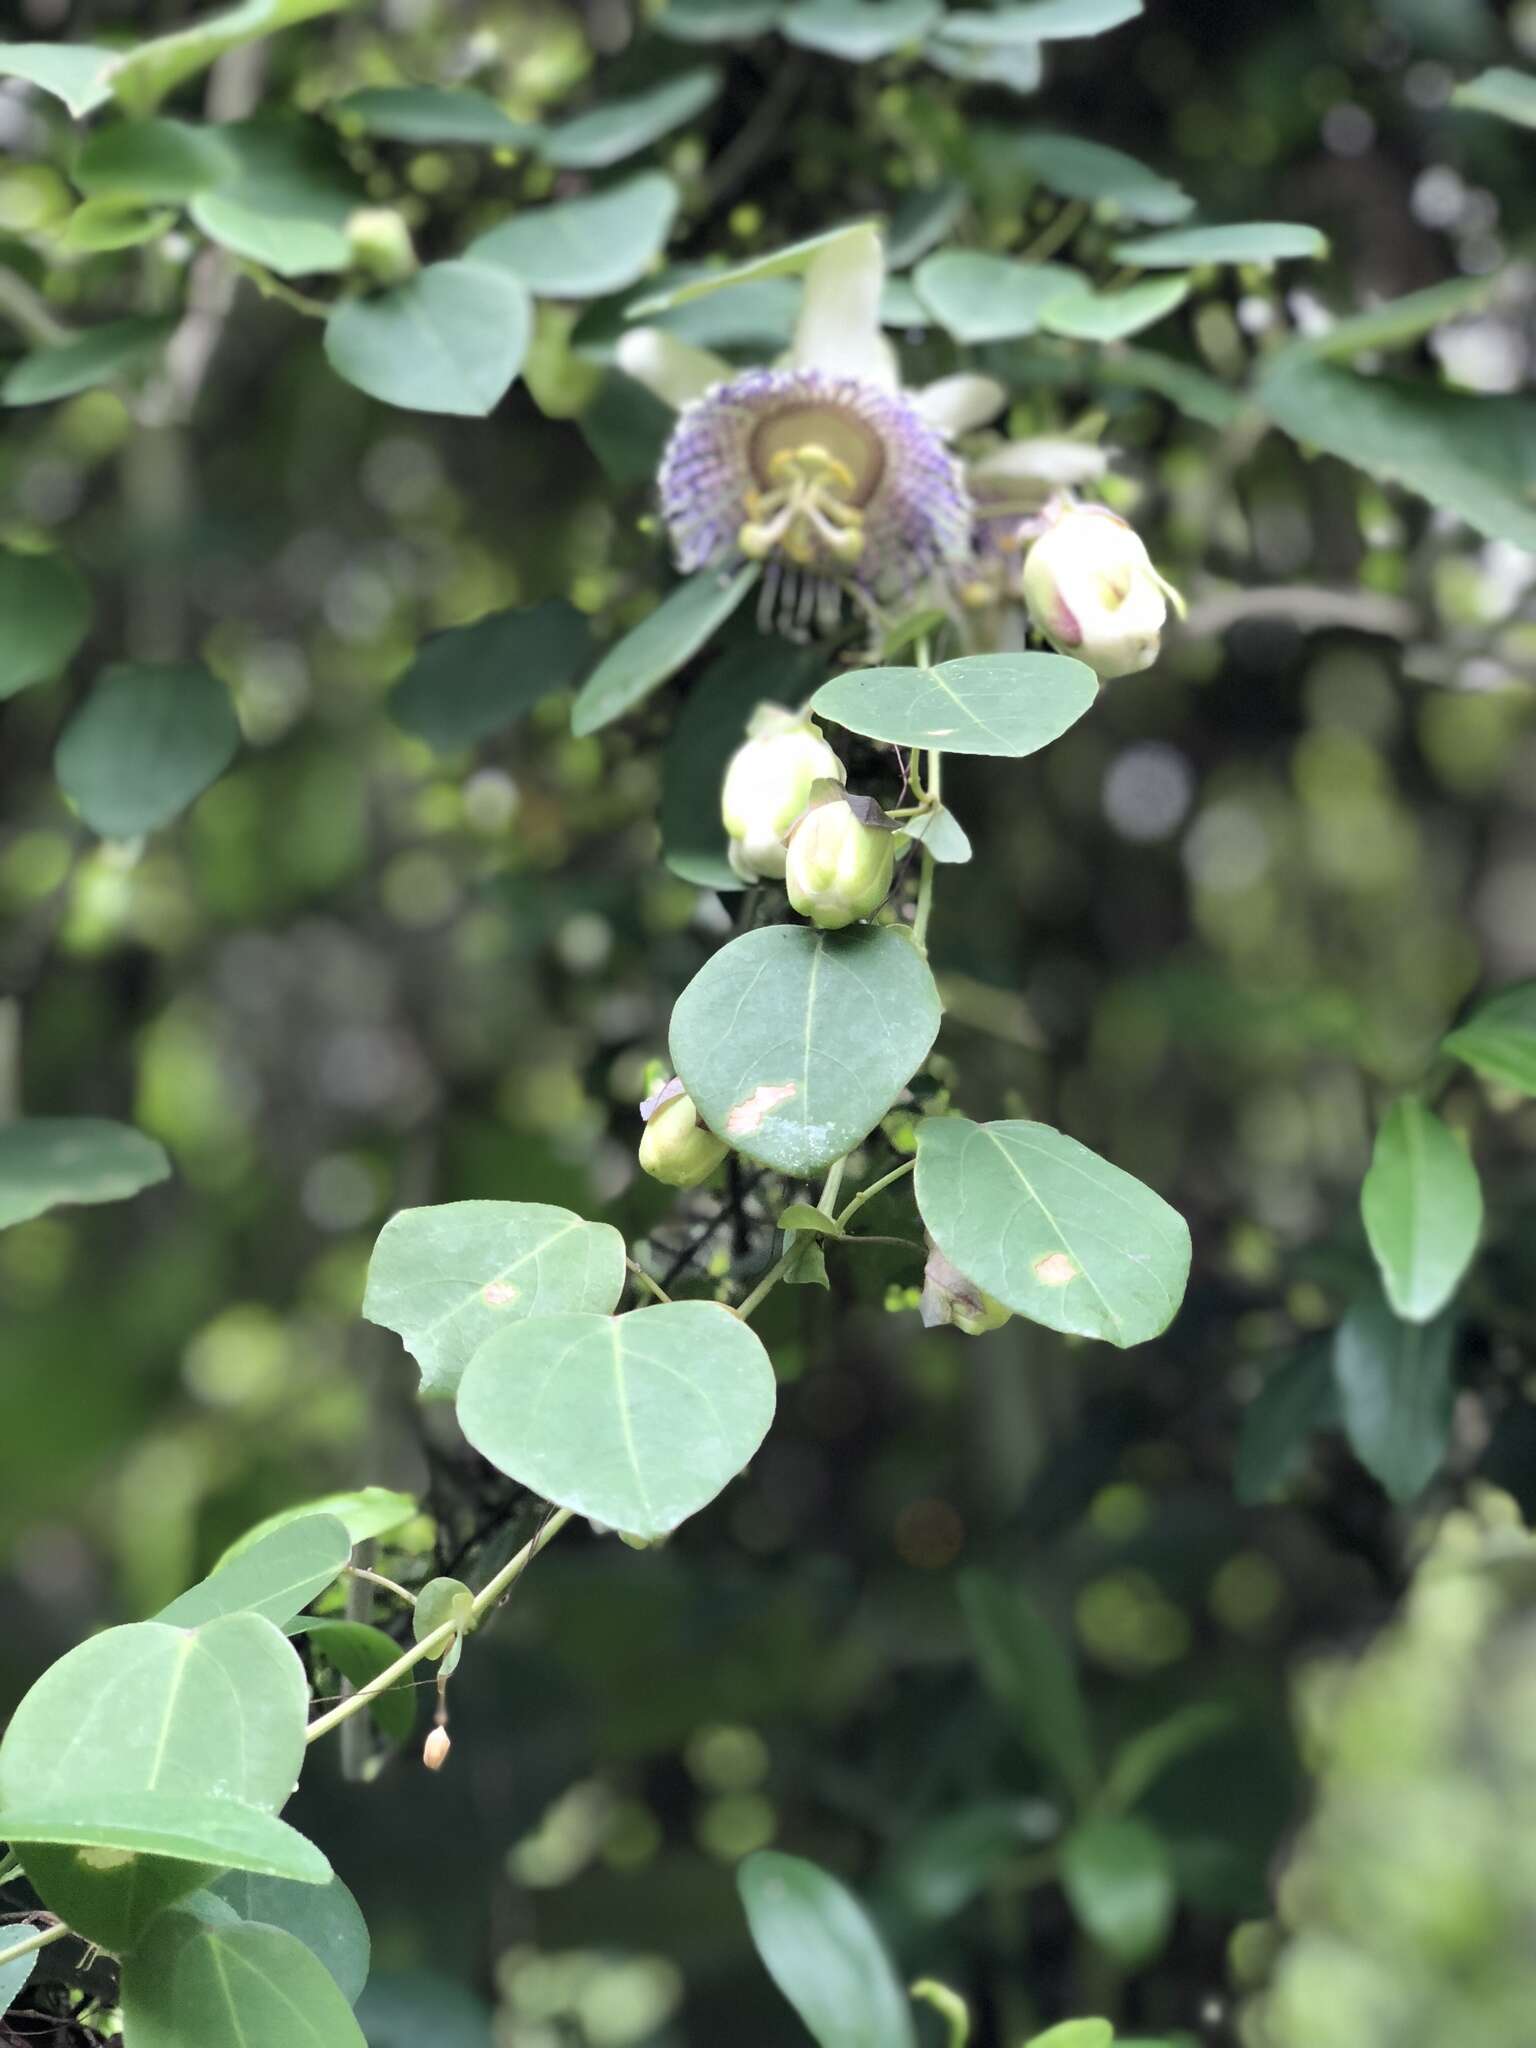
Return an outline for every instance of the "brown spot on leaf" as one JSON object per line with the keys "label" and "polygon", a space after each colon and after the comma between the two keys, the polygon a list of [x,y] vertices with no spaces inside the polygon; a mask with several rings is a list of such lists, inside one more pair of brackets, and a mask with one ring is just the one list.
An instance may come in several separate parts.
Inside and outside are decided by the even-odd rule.
{"label": "brown spot on leaf", "polygon": [[518,1298],[520,1290],[514,1284],[501,1280],[488,1282],[481,1290],[481,1298],[486,1305],[495,1308],[508,1306]]}
{"label": "brown spot on leaf", "polygon": [[725,1131],[728,1136],[735,1137],[750,1135],[758,1130],[769,1113],[797,1094],[796,1083],[759,1085],[752,1094],[730,1110],[725,1120]]}
{"label": "brown spot on leaf", "polygon": [[1042,1284],[1053,1287],[1064,1287],[1077,1277],[1080,1270],[1074,1261],[1066,1254],[1058,1251],[1046,1255],[1035,1261],[1033,1269],[1036,1277]]}

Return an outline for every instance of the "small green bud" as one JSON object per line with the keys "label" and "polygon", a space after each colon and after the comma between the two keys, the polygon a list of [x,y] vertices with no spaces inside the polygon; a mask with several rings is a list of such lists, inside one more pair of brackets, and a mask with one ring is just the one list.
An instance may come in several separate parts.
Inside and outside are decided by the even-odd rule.
{"label": "small green bud", "polygon": [[729,840],[732,869],[745,881],[786,875],[785,836],[807,806],[814,782],[827,779],[843,784],[846,770],[809,714],[766,703],[759,706],[748,726],[748,738],[729,761],[722,790],[722,817]]}
{"label": "small green bud", "polygon": [[1144,544],[1127,522],[1104,506],[1074,506],[1060,513],[1029,549],[1022,573],[1022,592],[1032,624],[1058,652],[1082,659],[1104,680],[1140,672],[1157,660],[1169,602],[1182,614],[1183,600],[1153,567]]}
{"label": "small green bud", "polygon": [[707,1179],[730,1149],[703,1124],[680,1079],[674,1078],[640,1106],[645,1125],[639,1148],[639,1163],[645,1172],[668,1186],[691,1189]]}
{"label": "small green bud", "polygon": [[822,783],[813,794],[812,805],[795,824],[789,836],[785,880],[791,906],[822,929],[838,929],[875,913],[891,891],[897,834],[881,809],[868,797],[848,797],[840,787]]}
{"label": "small green bud", "polygon": [[410,278],[419,266],[408,225],[399,213],[389,208],[358,208],[347,220],[346,232],[355,265],[377,283],[384,286],[400,284]]}
{"label": "small green bud", "polygon": [[976,1336],[998,1328],[1010,1320],[1013,1312],[981,1289],[958,1269],[936,1248],[931,1249],[925,1269],[920,1311],[924,1326],[930,1328],[951,1324],[967,1335]]}

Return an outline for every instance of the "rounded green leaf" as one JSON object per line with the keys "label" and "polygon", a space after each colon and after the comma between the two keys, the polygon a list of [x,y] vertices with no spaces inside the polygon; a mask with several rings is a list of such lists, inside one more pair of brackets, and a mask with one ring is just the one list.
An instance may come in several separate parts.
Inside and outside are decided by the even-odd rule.
{"label": "rounded green leaf", "polygon": [[856,1898],[835,1878],[807,1860],[770,1850],[748,1855],[738,1867],[737,1882],[754,1943],[767,1970],[821,2048],[916,2048],[916,2032],[905,1992],[872,1922]]}
{"label": "rounded green leaf", "polygon": [[1027,336],[1037,331],[1047,308],[1086,286],[1078,274],[1064,265],[1048,263],[1033,264],[979,251],[942,250],[924,259],[912,276],[916,292],[936,320],[960,343],[977,344]]}
{"label": "rounded green leaf", "polygon": [[[48,1908],[84,1938],[115,1955],[128,1954],[161,1911],[215,1879],[223,1861],[207,1862],[97,1846],[76,1847],[37,1843],[24,1845],[20,1853],[27,1879]],[[256,1814],[257,1823],[278,1835],[301,1839],[271,1816]],[[237,1822],[250,1816],[251,1809],[231,1807]]]}
{"label": "rounded green leaf", "polygon": [[[369,1687],[400,1657],[400,1645],[381,1629],[364,1622],[306,1617],[293,1625],[290,1633],[304,1635],[327,1664],[358,1689]],[[412,1677],[404,1672],[383,1689],[370,1693],[368,1711],[381,1733],[398,1744],[409,1739],[416,1721],[416,1694]]]}
{"label": "rounded green leaf", "polygon": [[927,963],[911,939],[899,929],[859,926],[833,933],[797,926],[774,926],[747,933],[718,952],[685,988],[674,1009],[669,1037],[673,1063],[707,1126],[745,1155],[801,1179],[829,1165],[868,1135],[921,1065],[937,1036],[942,1006]]}
{"label": "rounded green leaf", "polygon": [[1150,279],[1123,289],[1103,292],[1072,290],[1047,307],[1039,322],[1045,331],[1064,337],[1102,343],[1120,340],[1153,325],[1178,308],[1189,294],[1190,278],[1179,276],[1165,279]]}
{"label": "rounded green leaf", "polygon": [[1119,243],[1112,252],[1117,262],[1148,268],[1182,269],[1200,264],[1268,264],[1290,259],[1326,257],[1329,245],[1318,230],[1308,225],[1270,222],[1181,227]]}
{"label": "rounded green leaf", "polygon": [[[414,1640],[419,1643],[451,1622],[460,1634],[473,1622],[474,1597],[470,1587],[452,1577],[438,1577],[428,1582],[419,1592],[412,1617]],[[447,1646],[435,1653],[441,1658]]]}
{"label": "rounded green leaf", "polygon": [[1137,18],[1143,12],[1143,0],[1018,0],[1018,4],[1001,6],[992,10],[954,11],[946,15],[943,32],[950,40],[985,44],[1075,39],[1104,33]]}
{"label": "rounded green leaf", "polygon": [[915,43],[943,18],[938,0],[793,0],[782,16],[781,31],[790,42],[855,63],[868,62]]}
{"label": "rounded green leaf", "polygon": [[1443,1039],[1441,1048],[1490,1079],[1527,1095],[1536,1095],[1536,980],[1507,988],[1479,1006],[1468,1020]]}
{"label": "rounded green leaf", "polygon": [[761,573],[758,565],[750,564],[728,579],[704,570],[674,588],[656,609],[605,653],[578,694],[572,711],[572,730],[578,736],[591,735],[627,713],[689,661],[737,609]]}
{"label": "rounded green leaf", "polygon": [[368,1927],[353,1895],[338,1877],[323,1885],[307,1885],[241,1871],[229,1871],[210,1887],[211,1895],[231,1907],[239,1919],[281,1929],[303,1943],[330,1973],[349,2004],[355,2004],[366,1984],[371,1960]]}
{"label": "rounded green leaf", "polygon": [[901,745],[1020,759],[1047,745],[1071,727],[1097,700],[1098,682],[1092,669],[1076,659],[1045,653],[1002,653],[961,657],[935,666],[874,668],[850,671],[823,684],[811,701],[817,714],[862,735]]}
{"label": "rounded green leaf", "polygon": [[413,143],[519,148],[537,140],[542,132],[535,126],[513,120],[488,96],[472,89],[418,86],[365,88],[337,101],[328,111],[346,124],[356,123],[367,133],[383,139]]}
{"label": "rounded green leaf", "polygon": [[602,296],[630,285],[643,275],[664,245],[680,199],[672,179],[649,171],[592,196],[529,209],[478,238],[468,252],[470,259],[509,270],[540,296],[578,299]]}
{"label": "rounded green leaf", "polygon": [[135,113],[148,113],[176,86],[211,66],[226,52],[311,19],[337,11],[350,0],[239,0],[239,4],[222,8],[189,25],[141,42],[114,62],[110,80],[112,90],[126,108]]}
{"label": "rounded green leaf", "polygon": [[709,664],[688,695],[663,752],[660,821],[664,861],[673,872],[700,886],[732,892],[745,886],[729,865],[721,807],[722,782],[730,757],[743,742],[751,714],[761,701],[776,701],[792,707],[803,701],[826,664],[818,649],[799,649],[759,637],[729,649]]}
{"label": "rounded green leaf", "polygon": [[0,700],[26,688],[52,679],[67,665],[88,632],[92,613],[91,592],[73,565],[61,555],[19,554],[0,549]]}
{"label": "rounded green leaf", "polygon": [[691,120],[717,97],[723,80],[714,68],[700,68],[681,74],[637,95],[611,100],[552,129],[540,142],[540,152],[551,162],[564,168],[599,169],[620,162]]}
{"label": "rounded green leaf", "polygon": [[147,1939],[124,1964],[121,1990],[125,2039],[136,2048],[296,2048],[367,2048],[346,1996],[325,1964],[294,1934],[268,1924],[213,1922],[181,1909],[161,1916]]}
{"label": "rounded green leaf", "polygon": [[526,609],[503,611],[432,636],[421,647],[390,698],[390,710],[396,722],[440,751],[459,751],[499,732],[545,697],[568,686],[588,660],[592,643],[587,620],[563,599],[552,599]]}
{"label": "rounded green leaf", "polygon": [[0,43],[0,76],[19,77],[60,99],[76,119],[82,118],[112,97],[106,74],[120,53],[85,43]]}
{"label": "rounded green leaf", "polygon": [[330,1516],[342,1522],[353,1545],[392,1533],[418,1512],[415,1496],[377,1486],[369,1486],[323,1496],[274,1513],[249,1529],[225,1550],[215,1567],[216,1572],[277,1531],[310,1516]]}
{"label": "rounded green leaf", "polygon": [[219,245],[284,277],[348,270],[354,260],[346,230],[349,217],[364,201],[363,192],[335,151],[334,138],[319,123],[269,116],[220,128],[220,142],[235,153],[235,176],[193,197],[189,210],[196,225]]}
{"label": "rounded green leaf", "polygon": [[1060,1846],[1062,1885],[1078,1921],[1100,1947],[1128,1968],[1144,1962],[1163,1948],[1177,1902],[1172,1869],[1163,1840],[1141,1820],[1106,1816],[1093,1818],[1071,1831]]}
{"label": "rounded green leaf", "polygon": [[1397,1315],[1415,1324],[1430,1321],[1451,1299],[1476,1250],[1484,1212],[1478,1173],[1465,1147],[1421,1101],[1406,1097],[1392,1106],[1377,1135],[1372,1162],[1361,1190],[1361,1213],[1389,1302]]}
{"label": "rounded green leaf", "polygon": [[104,1203],[124,1199],[169,1177],[171,1165],[161,1145],[130,1127],[96,1118],[27,1118],[0,1125],[0,1228],[36,1217],[59,1205]]}
{"label": "rounded green leaf", "polygon": [[948,1117],[928,1119],[919,1129],[916,1195],[924,1221],[945,1256],[980,1287],[1022,1315],[1062,1332],[1098,1337],[1124,1348],[1156,1336],[1170,1324],[1182,1299],[1191,1261],[1190,1233],[1183,1219],[1161,1197],[1081,1144],[1043,1124],[1020,1120],[978,1124]]}
{"label": "rounded green leaf", "polygon": [[222,1615],[243,1612],[258,1613],[281,1628],[337,1579],[350,1557],[352,1540],[343,1522],[330,1514],[310,1514],[263,1537],[161,1610],[155,1620],[190,1629]]}
{"label": "rounded green leaf", "polygon": [[40,348],[19,359],[0,382],[0,399],[12,406],[28,406],[75,395],[143,368],[161,349],[175,327],[173,318],[129,318],[100,324],[64,342]]}
{"label": "rounded green leaf", "polygon": [[1341,1323],[1334,1338],[1333,1363],[1345,1433],[1354,1452],[1395,1501],[1414,1499],[1440,1468],[1449,1442],[1454,1396],[1451,1373],[1455,1332],[1453,1311],[1425,1325],[1400,1321],[1385,1300],[1372,1295],[1358,1302]]}
{"label": "rounded green leaf", "polygon": [[131,839],[168,823],[197,798],[231,762],[240,743],[240,730],[225,686],[197,663],[175,664],[119,664],[108,668],[63,731],[54,757],[59,784],[90,827],[106,838]]}
{"label": "rounded green leaf", "polygon": [[487,263],[460,260],[429,265],[403,284],[341,304],[326,323],[324,349],[334,371],[371,396],[404,409],[481,418],[494,410],[522,367],[532,329],[532,306],[526,289],[516,278]]}
{"label": "rounded green leaf", "polygon": [[1133,219],[1157,226],[1178,222],[1192,210],[1194,201],[1178,186],[1125,153],[1104,144],[1076,136],[1038,131],[1009,139],[1012,156],[1056,192],[1068,198],[1108,204]]}
{"label": "rounded green leaf", "polygon": [[590,1222],[554,1205],[474,1200],[401,1211],[386,1224],[376,1243],[369,1269],[362,1314],[398,1334],[420,1367],[423,1395],[452,1397],[468,1362],[481,1344],[507,1324],[572,1310],[604,1315],[617,1306],[625,1280],[625,1248],[621,1234],[610,1225]]}
{"label": "rounded green leaf", "polygon": [[618,1317],[571,1315],[540,1317],[490,1338],[472,1358],[458,1393],[458,1416],[468,1441],[503,1472],[546,1498],[629,1535],[664,1536],[711,1500],[751,1460],[775,1412],[775,1380],[766,1352],[752,1331],[727,1309],[712,1303],[688,1302],[643,1308]]}
{"label": "rounded green leaf", "polygon": [[73,179],[83,193],[144,202],[177,202],[233,176],[238,168],[234,153],[220,141],[217,132],[180,121],[155,118],[139,122],[122,122],[94,131],[83,144],[74,165]]}

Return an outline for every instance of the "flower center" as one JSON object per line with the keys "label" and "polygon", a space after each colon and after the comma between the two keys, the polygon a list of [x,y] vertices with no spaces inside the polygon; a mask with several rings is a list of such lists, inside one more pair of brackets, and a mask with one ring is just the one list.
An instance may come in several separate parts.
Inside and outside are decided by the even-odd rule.
{"label": "flower center", "polygon": [[743,497],[746,519],[738,535],[739,546],[749,558],[762,559],[777,548],[804,568],[827,554],[843,565],[857,561],[865,549],[864,510],[883,473],[885,458],[880,438],[857,418],[829,407],[796,407],[764,419],[751,438],[750,461],[756,484]]}

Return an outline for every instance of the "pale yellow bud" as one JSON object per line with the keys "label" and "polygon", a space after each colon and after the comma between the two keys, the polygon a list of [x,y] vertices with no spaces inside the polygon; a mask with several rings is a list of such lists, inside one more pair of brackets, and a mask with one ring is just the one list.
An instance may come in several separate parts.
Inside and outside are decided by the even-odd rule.
{"label": "pale yellow bud", "polygon": [[786,885],[791,906],[822,929],[837,929],[874,914],[885,900],[892,886],[896,835],[870,799],[847,797],[838,791],[808,810],[793,828],[787,848]]}
{"label": "pale yellow bud", "polygon": [[707,1179],[730,1149],[703,1124],[692,1101],[677,1078],[672,1080],[640,1107],[646,1124],[639,1145],[639,1163],[644,1171],[670,1187],[691,1188]]}
{"label": "pale yellow bud", "polygon": [[760,706],[749,727],[749,737],[728,763],[722,793],[722,818],[731,843],[730,856],[733,870],[748,882],[765,877],[782,878],[785,872],[784,836],[808,804],[813,783],[819,780],[845,781],[845,769],[810,715],[767,704]]}
{"label": "pale yellow bud", "polygon": [[1103,506],[1081,506],[1064,511],[1030,548],[1022,572],[1022,591],[1032,624],[1061,653],[1080,658],[1105,680],[1143,671],[1157,659],[1170,599],[1182,610],[1182,601],[1153,567],[1144,544],[1127,522]]}

